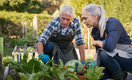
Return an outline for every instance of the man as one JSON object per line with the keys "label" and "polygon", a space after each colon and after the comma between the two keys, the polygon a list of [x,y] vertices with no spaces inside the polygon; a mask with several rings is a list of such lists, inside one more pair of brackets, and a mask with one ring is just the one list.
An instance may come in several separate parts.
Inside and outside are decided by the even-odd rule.
{"label": "man", "polygon": [[40,35],[38,40],[37,41],[37,50],[40,58],[42,55],[42,61],[45,63],[49,61],[54,55],[54,58],[55,64],[59,64],[59,59],[61,59],[64,64],[68,61],[70,60],[77,59],[78,59],[78,57],[73,44],[72,42],[74,38],[76,41],[77,46],[78,44],[80,56],[81,57],[81,61],[84,66],[85,62],[85,57],[84,46],[84,42],[81,30],[81,26],[78,19],[73,17],[75,16],[74,15],[75,11],[73,7],[66,5],[62,7],[60,12],[59,17],[56,18],[51,21],[46,28],[44,32]]}

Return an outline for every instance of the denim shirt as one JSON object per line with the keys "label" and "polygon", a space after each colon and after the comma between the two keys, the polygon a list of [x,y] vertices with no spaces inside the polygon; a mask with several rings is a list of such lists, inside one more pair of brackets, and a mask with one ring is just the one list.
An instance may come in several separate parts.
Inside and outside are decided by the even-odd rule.
{"label": "denim shirt", "polygon": [[[120,21],[112,17],[110,18],[109,18],[107,22],[105,31],[103,36],[101,39],[99,29],[94,27],[93,28],[91,33],[93,38],[95,39],[93,40],[99,40],[103,41],[103,44],[102,45],[104,50],[111,52],[114,50],[117,44],[131,44],[131,42],[130,38],[127,33],[125,29],[121,23],[120,22]],[[98,46],[97,45],[96,49],[100,48]],[[107,37],[106,39],[106,35],[107,33]]]}

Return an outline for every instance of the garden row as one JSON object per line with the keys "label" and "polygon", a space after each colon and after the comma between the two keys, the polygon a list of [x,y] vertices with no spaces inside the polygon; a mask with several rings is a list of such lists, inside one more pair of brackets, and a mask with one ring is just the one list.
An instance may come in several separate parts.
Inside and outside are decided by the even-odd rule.
{"label": "garden row", "polygon": [[[60,63],[61,64],[57,65],[53,63],[54,61],[52,60],[45,64],[40,61],[42,60],[33,57],[33,58],[28,61],[27,62],[28,58],[28,53],[24,54],[23,59],[21,59],[21,57],[19,62],[15,61],[11,58],[7,58],[3,60],[4,66],[10,66],[9,72],[7,76],[7,80],[15,79],[20,80],[68,80],[72,79],[77,80],[81,80],[83,77],[83,79],[94,80],[99,80],[103,75],[102,70],[105,68],[96,66],[94,68],[90,69],[87,68],[87,69],[83,71],[82,70],[83,74],[75,74],[77,73],[73,71],[76,68],[73,66],[66,66],[64,69],[63,65],[64,66],[61,60],[60,59]],[[82,75],[84,76],[80,78],[79,76],[83,76]],[[75,62],[71,63],[74,64],[75,64]],[[52,62],[52,67],[51,65]],[[72,68],[73,70],[71,70]]]}

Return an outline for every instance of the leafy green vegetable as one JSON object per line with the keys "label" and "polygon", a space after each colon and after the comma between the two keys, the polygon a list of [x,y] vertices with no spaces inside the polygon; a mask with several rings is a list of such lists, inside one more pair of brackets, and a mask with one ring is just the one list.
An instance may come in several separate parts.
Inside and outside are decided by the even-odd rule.
{"label": "leafy green vegetable", "polygon": [[22,73],[19,73],[21,80],[43,80],[43,78],[39,78],[43,76],[44,78],[44,76],[49,77],[51,77],[47,74],[49,73],[43,73],[45,72],[41,71],[37,73],[28,74],[30,73],[24,73],[26,74]]}
{"label": "leafy green vegetable", "polygon": [[72,78],[76,80],[79,80],[76,74],[73,74],[73,72],[68,70],[70,68],[74,69],[73,68],[72,66],[68,66],[65,68],[63,68],[63,62],[60,60],[59,59],[60,63],[58,66],[59,67],[53,66],[51,66],[49,70],[50,70],[49,73],[50,71],[49,75],[51,76],[51,79],[60,80],[65,80],[69,78]]}
{"label": "leafy green vegetable", "polygon": [[10,66],[11,69],[15,69],[16,71],[20,76],[21,80],[47,80],[51,79],[58,80],[65,80],[69,78],[74,78],[72,79],[78,80],[78,79],[77,75],[73,74],[73,72],[68,70],[70,68],[74,68],[70,66],[66,67],[68,68],[63,68],[63,63],[60,59],[60,64],[57,66],[51,66],[49,65],[55,61],[51,60],[46,63],[47,64],[42,64],[40,60],[41,60],[41,58],[37,59],[33,57],[31,60],[27,61],[28,57],[28,53],[26,52],[23,57],[24,58],[19,60],[21,61],[17,62],[10,58],[5,59],[5,61],[6,65],[11,64],[11,68]]}
{"label": "leafy green vegetable", "polygon": [[67,69],[71,71],[74,72],[75,67],[75,63],[78,62],[77,72],[78,71],[82,71],[83,69],[82,63],[78,60],[72,60],[68,61],[65,65],[65,67],[70,66],[74,67],[70,69]]}
{"label": "leafy green vegetable", "polygon": [[84,70],[85,78],[88,80],[101,80],[99,79],[103,77],[102,76],[105,74],[101,72],[106,68],[102,67],[95,66],[94,68],[90,68],[89,70],[89,68],[86,70]]}
{"label": "leafy green vegetable", "polygon": [[5,66],[9,66],[7,65],[13,61],[14,60],[10,57],[6,57],[8,58],[3,58],[4,67]]}

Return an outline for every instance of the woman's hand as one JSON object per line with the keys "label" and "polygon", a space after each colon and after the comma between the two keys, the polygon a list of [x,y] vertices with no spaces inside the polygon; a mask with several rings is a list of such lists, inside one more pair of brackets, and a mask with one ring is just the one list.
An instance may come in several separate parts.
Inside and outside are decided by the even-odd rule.
{"label": "woman's hand", "polygon": [[103,41],[96,40],[92,42],[93,47],[94,46],[98,46],[102,48],[102,45]]}
{"label": "woman's hand", "polygon": [[97,46],[97,41],[96,40],[92,42],[92,46]]}

